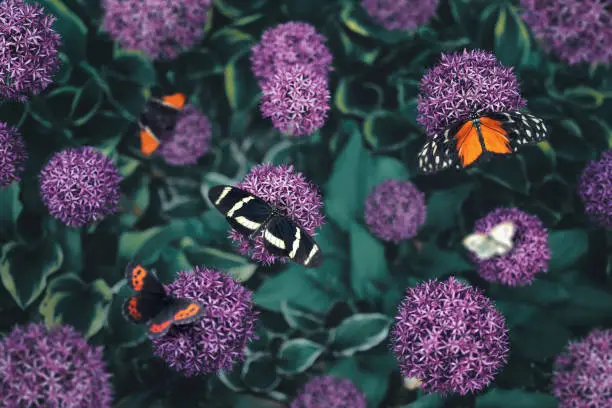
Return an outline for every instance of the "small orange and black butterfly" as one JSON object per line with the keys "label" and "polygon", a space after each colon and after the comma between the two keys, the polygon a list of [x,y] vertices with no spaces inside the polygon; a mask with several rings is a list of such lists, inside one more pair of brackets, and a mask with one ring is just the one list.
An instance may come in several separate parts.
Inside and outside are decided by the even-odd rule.
{"label": "small orange and black butterfly", "polygon": [[137,293],[126,300],[122,309],[124,317],[130,322],[138,324],[147,324],[149,337],[156,338],[165,335],[172,325],[189,324],[201,318],[205,310],[204,306],[198,302],[182,298],[177,298],[167,295],[162,284],[152,273],[141,266],[130,263],[126,269],[126,277],[128,285]]}
{"label": "small orange and black butterfly", "polygon": [[523,145],[539,143],[548,137],[548,130],[542,119],[525,112],[514,111],[510,112],[490,113],[479,115],[471,115],[469,120],[459,122],[450,126],[441,133],[434,135],[432,139],[426,143],[418,155],[418,170],[422,173],[432,173],[452,167],[459,168],[465,168],[496,155],[508,155],[515,152]]}
{"label": "small orange and black butterfly", "polygon": [[159,137],[166,132],[170,130],[175,126],[178,113],[183,109],[186,101],[185,95],[181,93],[172,94],[164,96],[160,99],[152,98],[148,101],[139,121],[141,151],[143,155],[150,156],[160,145]]}

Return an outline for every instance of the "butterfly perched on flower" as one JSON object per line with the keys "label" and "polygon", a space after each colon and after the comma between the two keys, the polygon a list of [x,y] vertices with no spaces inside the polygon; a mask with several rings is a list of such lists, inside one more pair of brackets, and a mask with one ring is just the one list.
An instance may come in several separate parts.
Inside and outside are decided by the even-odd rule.
{"label": "butterfly perched on flower", "polygon": [[161,143],[160,140],[161,135],[171,130],[175,126],[178,114],[183,108],[186,102],[186,98],[184,94],[180,93],[176,93],[164,96],[160,99],[152,98],[148,101],[142,114],[139,121],[140,133],[140,149],[143,155],[149,156],[158,149]]}
{"label": "butterfly perched on flower", "polygon": [[161,282],[148,270],[141,266],[130,263],[126,268],[126,277],[128,285],[137,293],[125,301],[122,310],[124,316],[128,321],[138,324],[147,324],[149,338],[156,338],[165,335],[172,325],[180,325],[192,323],[201,318],[205,310],[204,306],[200,303],[189,299],[177,298],[167,295]]}
{"label": "butterfly perched on flower", "polygon": [[512,112],[489,113],[481,115],[471,115],[467,121],[461,121],[450,126],[441,133],[435,134],[424,146],[418,155],[418,171],[427,174],[453,167],[458,168],[465,168],[496,155],[508,155],[515,152],[523,145],[539,143],[548,137],[548,130],[542,119],[536,117],[528,113],[516,111]]}
{"label": "butterfly perched on flower", "polygon": [[498,256],[503,256],[512,250],[513,246],[513,240],[516,233],[516,228],[515,224],[509,221],[505,221],[496,225],[487,233],[477,233],[471,234],[464,238],[463,243],[464,247],[481,260],[486,260]]}

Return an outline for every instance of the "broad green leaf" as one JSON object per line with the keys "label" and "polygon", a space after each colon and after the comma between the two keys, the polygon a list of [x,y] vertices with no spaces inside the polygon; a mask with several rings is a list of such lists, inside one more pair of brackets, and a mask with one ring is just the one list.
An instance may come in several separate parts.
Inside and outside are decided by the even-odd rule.
{"label": "broad green leaf", "polygon": [[510,400],[514,406],[524,408],[556,408],[558,402],[556,398],[550,394],[538,392],[526,391],[517,389],[511,390],[506,390],[495,388],[476,398],[476,408],[506,408]]}
{"label": "broad green leaf", "polygon": [[287,323],[290,326],[294,329],[304,332],[308,332],[316,330],[322,327],[324,322],[317,316],[292,307],[286,302],[281,302],[281,312]]}
{"label": "broad green leaf", "polygon": [[390,31],[375,22],[367,13],[364,8],[359,5],[353,4],[350,2],[346,2],[340,14],[340,18],[343,24],[352,32],[360,36],[372,38],[391,44],[409,40],[413,33],[409,31],[395,30]]}
{"label": "broad green leaf", "polygon": [[351,286],[354,293],[358,299],[378,299],[382,294],[382,287],[389,282],[390,278],[383,245],[359,224],[353,223],[349,229],[350,237],[351,269]]}
{"label": "broad green leaf", "polygon": [[444,398],[437,394],[425,394],[420,396],[417,400],[407,405],[402,406],[401,408],[444,408]]}
{"label": "broad green leaf", "polygon": [[536,305],[548,306],[566,302],[570,299],[571,295],[569,290],[561,283],[536,278],[533,283],[525,286],[517,287],[510,287],[503,285],[493,285],[489,288],[489,292],[496,299],[508,299],[519,300]]}
{"label": "broad green leaf", "polygon": [[389,113],[384,111],[377,111],[367,116],[363,126],[363,133],[367,144],[374,150],[378,152],[388,152],[395,151],[406,145],[415,130],[410,122],[404,117],[398,114]]}
{"label": "broad green leaf", "polygon": [[551,252],[551,259],[548,267],[552,270],[564,270],[574,265],[588,250],[588,236],[585,230],[581,229],[573,229],[571,230],[558,230],[550,231],[548,239]]}
{"label": "broad green leaf", "polygon": [[122,78],[127,79],[136,83],[143,87],[150,87],[156,83],[156,72],[150,59],[144,52],[137,50],[129,50],[117,49],[114,54],[114,59],[112,64],[109,68],[116,74],[120,75]]}
{"label": "broad green leaf", "polygon": [[279,350],[278,355],[279,362],[278,369],[285,374],[294,374],[303,372],[313,365],[319,356],[325,351],[325,347],[319,344],[304,338],[290,339],[282,345]]}
{"label": "broad green leaf", "polygon": [[236,20],[240,17],[247,16],[257,10],[261,8],[269,0],[216,0],[215,5],[223,15],[233,20]]}
{"label": "broad green leaf", "polygon": [[44,6],[46,10],[57,18],[52,27],[61,35],[62,51],[69,57],[72,64],[75,64],[84,59],[86,53],[85,49],[88,32],[88,28],[78,16],[60,0],[43,0],[39,3]]}
{"label": "broad green leaf", "polygon": [[191,238],[184,238],[181,242],[181,246],[187,258],[192,265],[205,265],[210,268],[222,270],[226,272],[235,279],[240,282],[245,282],[252,276],[257,268],[257,264],[250,263],[246,258],[235,254],[222,251],[212,247],[205,247],[197,245]]}
{"label": "broad green leaf", "polygon": [[104,100],[104,90],[96,80],[95,78],[90,78],[85,84],[77,93],[73,101],[72,110],[72,121],[74,126],[81,126],[98,113],[98,111]]}
{"label": "broad green leaf", "polygon": [[329,368],[328,374],[341,378],[345,378],[351,380],[357,388],[367,395],[368,404],[368,408],[377,408],[387,392],[389,372],[385,371],[375,372],[369,370],[359,365],[355,357],[348,357],[338,361]]}
{"label": "broad green leaf", "polygon": [[367,314],[356,314],[344,320],[335,330],[334,338],[331,346],[335,354],[341,356],[350,356],[358,352],[369,350],[379,344],[387,338],[391,321],[387,316],[376,313],[371,313]]}
{"label": "broad green leaf", "polygon": [[563,325],[552,319],[546,314],[542,312],[532,318],[524,324],[515,326],[510,333],[511,343],[511,350],[528,359],[540,362],[546,361],[549,358],[553,357],[562,351],[571,337],[571,333]]}
{"label": "broad green leaf", "polygon": [[217,375],[220,381],[229,389],[235,392],[241,392],[245,390],[245,385],[242,379],[243,366],[243,362],[237,362],[230,370],[226,371],[220,371]]}
{"label": "broad green leaf", "polygon": [[444,250],[437,247],[435,243],[428,242],[423,244],[416,258],[413,263],[416,270],[425,277],[430,278],[441,278],[457,274],[461,272],[473,269],[473,267],[459,252]]}
{"label": "broad green leaf", "polygon": [[8,238],[16,238],[17,230],[16,231],[17,220],[23,209],[23,205],[19,199],[19,195],[21,190],[19,183],[14,183],[9,186],[4,188],[0,188],[0,208],[2,209],[0,212],[0,236]]}
{"label": "broad green leaf", "polygon": [[107,341],[113,344],[117,344],[128,347],[137,345],[146,340],[146,326],[134,324],[126,320],[122,311],[124,302],[135,293],[129,288],[125,282],[120,281],[113,289],[113,294],[112,299],[108,313],[107,323],[108,329],[111,335]]}
{"label": "broad green leaf", "polygon": [[247,357],[242,368],[242,380],[250,389],[256,392],[268,392],[274,389],[279,384],[281,380],[276,371],[274,358],[266,353],[257,353],[248,357]]}
{"label": "broad green leaf", "polygon": [[474,169],[474,173],[480,174],[484,178],[513,191],[524,194],[528,194],[530,187],[530,183],[528,179],[524,162],[521,156],[515,156],[495,158],[479,167]]}
{"label": "broad green leaf", "polygon": [[475,188],[474,183],[459,185],[451,188],[433,192],[427,199],[427,212],[426,221],[423,228],[427,228],[440,231],[450,228],[458,224],[458,219],[460,215],[463,203]]}
{"label": "broad green leaf", "polygon": [[382,89],[377,85],[367,82],[363,82],[357,77],[346,77],[341,79],[334,93],[334,104],[339,111],[345,114],[356,115],[362,117],[378,110],[382,104],[384,95]]}
{"label": "broad green leaf", "polygon": [[46,225],[49,232],[56,242],[60,244],[64,258],[63,268],[68,270],[81,271],[83,268],[83,262],[82,243],[81,239],[82,233],[81,229],[70,228],[63,223],[56,219],[48,218]]}
{"label": "broad green leaf", "polygon": [[225,66],[224,75],[226,96],[231,108],[237,111],[242,111],[249,110],[256,106],[259,99],[260,89],[250,69],[249,53],[242,53],[234,58]]}
{"label": "broad green leaf", "polygon": [[[496,8],[491,14],[495,22],[494,31],[494,49],[496,57],[505,65],[518,67],[525,64],[528,64],[531,50],[531,38],[527,27],[520,15],[520,11],[511,5],[506,5],[502,6],[491,6]],[[488,15],[486,11],[482,15]]]}
{"label": "broad green leaf", "polygon": [[119,243],[119,257],[124,260],[137,260],[145,264],[152,264],[157,260],[162,249],[167,245],[183,236],[182,231],[168,226],[163,227],[153,227],[143,231],[131,231],[125,232],[120,236]]}

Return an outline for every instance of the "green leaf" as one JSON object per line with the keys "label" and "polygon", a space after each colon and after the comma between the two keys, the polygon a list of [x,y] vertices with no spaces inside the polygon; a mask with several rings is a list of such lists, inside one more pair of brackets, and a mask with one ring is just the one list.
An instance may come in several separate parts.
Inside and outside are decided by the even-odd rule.
{"label": "green leaf", "polygon": [[[531,50],[531,39],[529,32],[518,11],[513,5],[505,5],[501,7],[494,5],[495,12],[491,13],[495,19],[494,34],[494,49],[496,57],[505,65],[518,67],[522,65],[528,64]],[[483,15],[487,16],[488,14],[486,10]]]}
{"label": "green leaf", "polygon": [[277,373],[274,359],[268,353],[255,353],[246,359],[242,368],[242,379],[245,385],[247,385],[252,391],[265,393],[275,389],[281,380]]}
{"label": "green leaf", "polygon": [[104,280],[98,279],[91,283],[86,283],[74,274],[70,273],[55,279],[48,285],[45,296],[39,307],[39,311],[47,326],[58,324],[69,324],[84,334],[87,339],[96,334],[105,325],[113,293]]}
{"label": "green leaf", "polygon": [[114,59],[109,68],[113,71],[113,73],[120,76],[124,79],[129,80],[143,87],[150,87],[156,83],[156,72],[150,59],[144,52],[137,50],[129,50],[117,49],[114,54]]}
{"label": "green leaf", "polygon": [[225,86],[225,90],[228,101],[232,109],[238,111],[246,111],[255,107],[259,101],[260,91],[259,87],[250,69],[250,64],[249,53],[245,52],[231,59],[224,69]]}
{"label": "green leaf", "polygon": [[216,0],[215,5],[223,15],[233,20],[237,19],[240,17],[248,15],[254,12],[262,7],[268,0]]}
{"label": "green leaf", "polygon": [[308,339],[300,338],[287,340],[280,348],[278,355],[279,363],[278,368],[282,373],[289,374],[294,374],[303,372],[313,365],[317,359],[324,352],[325,347]]}
{"label": "green leaf", "polygon": [[528,359],[540,362],[546,361],[549,358],[553,357],[563,350],[572,335],[564,326],[553,320],[546,313],[542,312],[534,316],[524,324],[515,326],[510,333],[511,343],[511,349]]}
{"label": "green leaf", "polygon": [[475,188],[475,184],[471,183],[456,186],[449,189],[434,191],[427,200],[427,214],[426,221],[423,228],[426,228],[440,231],[445,230],[457,225],[461,210],[464,202]]}
{"label": "green leaf", "polygon": [[351,356],[355,353],[368,350],[378,345],[387,338],[391,321],[387,316],[377,313],[362,314],[356,314],[344,320],[339,326],[335,328],[335,333],[331,348],[332,347],[335,355],[342,356]]}
{"label": "green leaf", "polygon": [[428,278],[439,278],[460,273],[464,271],[473,269],[473,266],[465,260],[463,256],[458,251],[449,251],[438,248],[436,244],[432,242],[428,242],[422,245],[421,249],[418,253],[418,257],[415,261],[414,266],[422,275]]}
{"label": "green leaf", "polygon": [[420,396],[417,400],[409,404],[400,408],[443,408],[444,404],[444,398],[437,394],[425,394]]}
{"label": "green leaf", "polygon": [[383,245],[359,224],[353,223],[350,228],[351,278],[351,286],[353,291],[358,299],[378,299],[382,294],[380,288],[384,286],[390,279],[390,275],[388,269]]}
{"label": "green leaf", "polygon": [[363,127],[363,131],[366,142],[373,149],[378,152],[389,152],[397,150],[405,145],[415,131],[411,123],[401,115],[390,113],[383,111],[377,111],[368,116],[364,122]]}
{"label": "green leaf", "polygon": [[294,329],[304,332],[310,332],[318,329],[322,327],[325,322],[315,315],[292,307],[286,302],[281,302],[281,312],[288,325]]}
{"label": "green leaf", "polygon": [[16,227],[18,218],[23,210],[23,205],[19,199],[19,195],[21,190],[19,183],[14,183],[9,186],[4,188],[0,188],[0,207],[3,211],[0,211],[0,236],[7,238],[16,238],[17,231]]}
{"label": "green leaf", "polygon": [[56,219],[48,218],[46,221],[46,225],[49,232],[56,242],[60,244],[64,258],[63,265],[64,269],[79,271],[83,270],[83,258],[81,236],[82,233],[80,229],[70,228],[63,223]]}
{"label": "green leaf", "polygon": [[564,270],[574,265],[588,250],[588,236],[585,230],[581,229],[572,229],[570,230],[558,230],[550,231],[548,239],[551,252],[551,259],[548,267],[552,270]]}
{"label": "green leaf", "polygon": [[119,240],[119,257],[123,260],[137,260],[145,264],[152,264],[157,260],[164,247],[183,236],[183,232],[178,229],[168,226],[164,227],[153,227],[143,231],[128,231],[123,233]]}
{"label": "green leaf", "polygon": [[375,22],[367,13],[364,8],[358,5],[351,4],[351,2],[346,2],[340,14],[340,18],[343,24],[351,31],[359,36],[375,38],[384,42],[391,44],[409,40],[412,36],[412,32],[397,30],[390,31]]}
{"label": "green leaf", "polygon": [[566,302],[571,298],[570,292],[562,283],[549,281],[541,279],[536,279],[532,284],[520,287],[508,287],[504,285],[493,285],[488,289],[495,299],[514,299],[521,300],[527,303],[544,306],[548,306]]}
{"label": "green leaf", "polygon": [[5,287],[20,308],[24,310],[34,302],[44,290],[48,277],[60,269],[64,258],[61,247],[58,243],[45,239],[33,245],[18,244],[13,242],[5,244],[2,248],[2,255],[0,259],[0,276]]}
{"label": "green leaf", "polygon": [[533,392],[515,389],[513,390],[505,390],[497,388],[489,391],[485,394],[481,395],[476,398],[476,408],[504,408],[508,406],[508,402],[511,401],[514,406],[524,408],[556,408],[558,401],[552,395],[538,392]]}
{"label": "green leaf", "polygon": [[60,0],[41,0],[41,4],[49,12],[57,18],[52,27],[60,34],[62,45],[61,49],[70,59],[71,64],[77,63],[85,58],[85,50],[88,31],[87,27],[79,17]]}
{"label": "green leaf", "polygon": [[357,77],[345,77],[340,79],[338,86],[334,93],[334,103],[340,112],[345,114],[356,115],[362,117],[374,112],[381,108],[384,98],[383,91],[378,85],[367,82],[363,82]]}
{"label": "green leaf", "polygon": [[240,282],[245,282],[252,276],[257,268],[256,264],[251,263],[245,258],[235,254],[222,251],[212,247],[203,247],[198,245],[190,238],[184,238],[181,242],[181,246],[187,258],[192,265],[205,265],[210,268],[217,269],[227,272],[232,277]]}
{"label": "green leaf", "polygon": [[605,291],[592,286],[582,285],[574,285],[571,289],[571,298],[568,305],[558,306],[552,309],[551,313],[558,321],[562,322],[568,326],[576,325],[585,326],[583,325],[594,326],[607,324],[612,313],[612,295]]}
{"label": "green leaf", "polygon": [[368,408],[378,408],[387,391],[389,372],[385,371],[379,371],[375,372],[360,366],[354,356],[340,360],[329,369],[328,374],[341,378],[345,378],[351,380],[357,388],[367,395],[368,404]]}
{"label": "green leaf", "polygon": [[219,55],[224,63],[228,62],[237,55],[244,54],[249,51],[252,46],[256,41],[252,36],[233,27],[228,26],[217,31],[211,36],[210,45]]}
{"label": "green leaf", "polygon": [[127,321],[123,315],[122,311],[124,302],[134,293],[124,281],[119,281],[121,282],[112,289],[114,293],[108,313],[107,323],[110,334],[109,343],[117,344],[128,347],[134,346],[141,343],[146,340],[146,326],[132,323]]}
{"label": "green leaf", "polygon": [[526,168],[522,156],[511,156],[507,157],[495,158],[472,171],[479,174],[484,178],[513,191],[524,194],[528,194],[530,187],[530,183],[527,177]]}
{"label": "green leaf", "polygon": [[602,92],[587,86],[578,86],[573,88],[563,89],[563,96],[565,100],[582,109],[596,109],[601,107],[607,99],[612,97],[612,93],[608,92]]}

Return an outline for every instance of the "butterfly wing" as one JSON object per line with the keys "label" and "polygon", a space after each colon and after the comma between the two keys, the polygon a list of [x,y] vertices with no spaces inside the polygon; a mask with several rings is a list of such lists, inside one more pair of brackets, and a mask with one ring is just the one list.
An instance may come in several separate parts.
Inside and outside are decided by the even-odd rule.
{"label": "butterfly wing", "polygon": [[489,236],[494,240],[500,244],[507,249],[504,253],[509,251],[513,246],[513,239],[516,232],[516,228],[515,224],[509,221],[505,221],[493,227],[489,232]]}
{"label": "butterfly wing", "polygon": [[186,96],[181,93],[173,93],[175,94],[165,95],[160,99],[152,98],[151,100],[165,107],[172,109],[176,111],[180,111],[184,106],[186,102]]}
{"label": "butterfly wing", "polygon": [[311,268],[319,267],[323,261],[323,256],[319,247],[305,230],[301,228],[291,220],[286,217],[280,216],[276,216],[270,220],[263,234],[264,240],[264,245],[267,251],[275,255],[288,257],[293,261],[303,266]]}
{"label": "butterfly wing", "polygon": [[476,234],[471,234],[465,237],[462,243],[466,249],[478,257],[479,259],[484,260],[489,259],[497,255],[497,245],[499,245],[486,234],[474,233]]}
{"label": "butterfly wing", "polygon": [[521,146],[538,143],[547,139],[549,135],[549,130],[543,120],[527,112],[513,111],[509,112],[493,113],[483,116],[494,120],[499,121],[503,129],[507,132],[512,151],[517,151]]}
{"label": "butterfly wing", "polygon": [[154,297],[139,294],[129,297],[124,303],[122,309],[122,313],[125,319],[132,323],[139,324],[146,323],[159,314],[163,307],[163,301]]}
{"label": "butterfly wing", "polygon": [[170,329],[172,325],[182,325],[192,323],[202,317],[205,311],[204,306],[198,302],[186,299],[172,298],[163,308],[148,324],[148,334],[150,338],[157,338],[166,334]]}
{"label": "butterfly wing", "polygon": [[165,291],[163,286],[159,280],[153,275],[152,271],[146,269],[140,265],[130,262],[125,269],[125,276],[129,287],[136,292],[142,293],[156,297],[156,296],[163,297],[165,296]]}
{"label": "butterfly wing", "polygon": [[457,168],[461,168],[459,157],[457,153],[457,146],[456,136],[458,131],[464,123],[463,122],[451,126],[444,131],[433,136],[422,148],[418,155],[418,172],[426,174],[430,174],[453,167]]}
{"label": "butterfly wing", "polygon": [[[176,124],[178,115],[182,107],[180,97],[170,95],[160,100],[152,99],[146,104],[145,109],[139,119],[140,133],[141,151],[143,155],[149,156],[155,152],[159,147],[161,143],[160,141],[165,135],[173,130]],[[167,103],[164,101],[168,99]]]}

